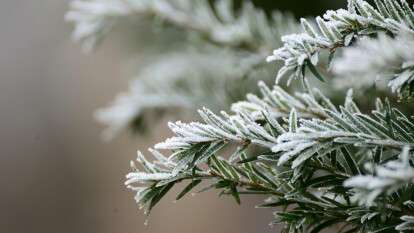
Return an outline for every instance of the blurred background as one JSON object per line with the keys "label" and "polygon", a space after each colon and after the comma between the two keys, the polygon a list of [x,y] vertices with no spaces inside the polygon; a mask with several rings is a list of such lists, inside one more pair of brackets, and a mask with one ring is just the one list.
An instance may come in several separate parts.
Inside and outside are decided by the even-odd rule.
{"label": "blurred background", "polygon": [[[88,54],[82,53],[79,45],[70,40],[71,25],[64,22],[63,17],[68,8],[69,1],[45,0],[41,1],[1,0],[0,8],[0,156],[0,232],[17,233],[117,233],[224,232],[231,233],[278,232],[267,225],[272,218],[270,211],[252,208],[260,199],[244,198],[240,207],[228,198],[218,198],[214,192],[198,194],[196,198],[188,197],[174,205],[172,194],[163,200],[152,213],[148,226],[144,226],[145,218],[133,199],[134,194],[126,190],[123,184],[125,175],[129,169],[129,161],[136,158],[136,149],[144,149],[168,135],[165,124],[157,124],[150,136],[132,136],[125,134],[108,143],[104,143],[100,138],[101,126],[95,122],[92,116],[95,109],[105,106],[112,100],[116,93],[127,89],[128,79],[134,71],[134,61],[139,60],[139,52],[148,44],[149,33],[144,24],[126,28],[115,29],[95,53]],[[254,2],[269,9],[276,8],[292,11],[297,17],[316,15],[329,8],[345,7],[345,0],[321,0],[317,1],[301,0],[279,1],[259,0]]]}

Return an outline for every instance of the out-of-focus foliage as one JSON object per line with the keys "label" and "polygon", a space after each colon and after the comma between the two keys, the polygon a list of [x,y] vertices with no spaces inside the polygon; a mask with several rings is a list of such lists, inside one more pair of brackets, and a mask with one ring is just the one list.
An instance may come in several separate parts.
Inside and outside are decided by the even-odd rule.
{"label": "out-of-focus foliage", "polygon": [[137,78],[131,82],[129,89],[126,93],[120,93],[110,107],[98,110],[95,115],[99,121],[108,125],[103,135],[105,139],[110,139],[122,130],[130,128],[142,131],[150,118],[159,118],[165,113],[171,114],[175,111],[181,111],[185,114],[190,109],[196,109],[201,106],[209,106],[216,110],[230,105],[235,101],[242,99],[248,92],[256,92],[256,80],[263,76],[271,76],[267,70],[256,70],[256,66],[263,62],[263,57],[245,53],[238,53],[232,50],[225,50],[212,46],[201,51],[194,50],[168,53],[141,70]]}
{"label": "out-of-focus foliage", "polygon": [[394,92],[398,93],[399,97],[408,98],[413,97],[414,91],[414,59],[412,51],[414,50],[414,32],[405,32],[395,37],[391,37],[381,33],[377,38],[365,38],[357,43],[357,46],[346,50],[343,56],[335,60],[333,64],[334,72],[341,76],[337,81],[340,85],[349,86],[349,83],[352,83],[359,88],[370,86],[375,82],[376,86],[383,89],[386,85]]}
{"label": "out-of-focus foliage", "polygon": [[[81,42],[86,51],[96,46],[116,23],[131,17],[158,19],[188,34],[190,38],[184,42],[185,46],[178,51],[159,54],[160,58],[139,74],[137,80],[132,82],[129,92],[119,96],[110,107],[98,111],[96,119],[109,126],[104,134],[105,138],[111,138],[122,129],[131,128],[135,130],[140,129],[146,124],[145,117],[149,112],[160,109],[166,110],[179,107],[183,109],[195,109],[202,106],[208,106],[215,109],[227,108],[233,102],[239,100],[248,92],[256,92],[257,88],[252,84],[263,78],[271,83],[272,77],[270,71],[274,68],[264,62],[266,54],[272,47],[281,45],[279,38],[284,34],[298,30],[298,26],[294,19],[291,15],[275,11],[269,16],[263,11],[254,7],[251,3],[247,2],[241,5],[237,10],[231,1],[223,0],[211,2],[204,0],[200,1],[182,0],[113,0],[109,1],[95,0],[78,0],[71,3],[71,9],[66,16],[67,20],[75,23],[73,38]],[[207,84],[206,88],[200,88],[200,84]]]}

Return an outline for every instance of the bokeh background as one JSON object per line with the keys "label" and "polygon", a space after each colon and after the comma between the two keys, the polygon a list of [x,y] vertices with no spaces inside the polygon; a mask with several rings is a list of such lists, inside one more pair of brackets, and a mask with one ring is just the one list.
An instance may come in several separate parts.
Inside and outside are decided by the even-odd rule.
{"label": "bokeh background", "polygon": [[[38,1],[16,0],[0,0],[0,232],[17,233],[165,233],[180,232],[233,233],[278,232],[267,225],[272,218],[270,211],[252,208],[261,199],[245,198],[241,207],[228,198],[218,198],[214,192],[199,194],[195,197],[188,197],[174,205],[171,194],[154,210],[150,218],[149,226],[144,226],[145,217],[138,209],[133,199],[133,194],[123,187],[124,175],[129,171],[129,160],[135,159],[136,149],[144,149],[167,135],[165,124],[155,125],[150,136],[134,136],[125,134],[108,143],[104,143],[99,137],[102,127],[95,122],[92,116],[95,109],[107,105],[117,93],[127,89],[128,78],[133,75],[135,61],[139,60],[140,52],[147,46],[151,33],[145,24],[129,25],[115,30],[96,52],[89,54],[82,53],[79,45],[69,40],[71,28],[63,19],[69,0],[46,0]],[[287,1],[257,0],[256,4],[266,7],[292,11],[299,17],[319,14],[328,8],[345,7],[345,0],[291,0]]]}

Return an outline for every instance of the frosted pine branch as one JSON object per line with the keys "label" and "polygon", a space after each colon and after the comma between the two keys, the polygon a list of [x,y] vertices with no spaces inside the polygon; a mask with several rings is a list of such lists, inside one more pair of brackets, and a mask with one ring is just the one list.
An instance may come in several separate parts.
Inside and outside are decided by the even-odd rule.
{"label": "frosted pine branch", "polygon": [[318,63],[319,54],[323,51],[328,51],[332,54],[339,47],[349,46],[355,39],[380,32],[386,32],[395,35],[402,31],[414,32],[414,12],[405,0],[400,2],[388,0],[376,0],[374,6],[363,0],[349,0],[348,5],[349,9],[340,9],[335,11],[329,10],[321,17],[316,17],[317,28],[313,27],[306,19],[301,19],[302,27],[304,32],[300,34],[293,34],[282,37],[284,46],[274,51],[272,55],[267,58],[268,61],[280,60],[284,61],[284,67],[278,71],[277,82],[284,76],[290,73],[289,79],[302,77],[304,72],[304,67],[309,67],[313,73],[317,73],[315,67]]}
{"label": "frosted pine branch", "polygon": [[[252,142],[266,147],[271,148],[276,141],[275,135],[287,132],[278,120],[285,119],[285,123],[292,124],[287,121],[293,112],[303,119],[309,118],[322,120],[330,117],[328,110],[337,111],[332,102],[318,90],[314,90],[314,93],[296,93],[296,97],[291,95],[278,86],[274,86],[273,91],[262,82],[259,82],[261,97],[251,94],[247,94],[247,101],[237,102],[231,107],[235,115],[229,115],[223,111],[221,116],[216,115],[206,108],[198,112],[206,124],[195,123],[185,124],[178,122],[175,124],[171,123],[169,128],[178,136],[168,139],[165,143],[157,144],[158,149],[169,149],[171,150],[190,147],[195,143],[218,141],[225,141]],[[271,128],[270,132],[258,123],[260,121],[267,122]],[[348,103],[350,106],[355,107],[354,103]]]}
{"label": "frosted pine branch", "polygon": [[352,146],[368,148],[378,146],[400,149],[406,146],[414,146],[414,135],[410,126],[406,125],[402,122],[406,121],[410,122],[410,119],[395,109],[376,110],[372,112],[372,116],[361,113],[354,103],[349,100],[350,105],[340,108],[340,111],[334,111],[326,110],[326,114],[329,116],[327,120],[313,119],[302,119],[297,123],[301,125],[293,132],[285,133],[278,137],[277,144],[272,149],[273,152],[283,152],[278,161],[279,166],[292,159],[292,169],[301,165],[315,153],[319,156],[332,152],[332,150],[340,148],[345,151],[344,146]]}
{"label": "frosted pine branch", "polygon": [[[348,94],[343,107],[338,108],[324,96],[315,92],[301,93],[291,96],[277,86],[272,90],[261,83],[262,97],[249,95],[248,101],[238,103],[233,106],[234,114],[230,115],[224,112],[219,116],[206,109],[199,112],[204,122],[183,123],[178,121],[169,125],[175,136],[155,145],[155,149],[172,151],[169,157],[158,156],[166,165],[170,164],[169,169],[163,170],[150,165],[150,174],[146,175],[139,171],[132,172],[128,177],[127,185],[137,192],[137,202],[150,210],[154,199],[158,201],[174,184],[186,180],[191,180],[187,187],[178,195],[179,199],[204,180],[212,182],[212,188],[224,189],[221,193],[231,195],[239,202],[241,193],[268,195],[273,198],[264,203],[262,207],[295,206],[291,211],[276,212],[277,221],[285,223],[286,229],[300,229],[304,232],[313,229],[319,229],[320,217],[324,216],[328,222],[339,222],[364,232],[378,230],[378,221],[397,223],[392,228],[409,226],[409,223],[403,223],[404,217],[391,208],[389,217],[384,219],[376,218],[380,206],[368,209],[362,204],[362,198],[346,190],[351,180],[362,177],[363,165],[373,158],[380,163],[384,162],[384,169],[377,169],[377,176],[386,169],[396,169],[399,165],[395,162],[388,162],[394,152],[413,145],[413,121],[397,110],[390,108],[389,104],[377,101],[377,108],[371,115],[363,114],[352,99],[352,93]],[[238,145],[228,156],[223,148],[228,145]],[[398,174],[406,176],[409,172],[394,173],[388,172],[397,179],[401,178]],[[362,221],[356,221],[356,217],[363,212]],[[388,182],[380,188],[390,188],[392,184]],[[263,152],[259,153],[254,147],[262,148]],[[406,149],[402,154],[408,154]]]}

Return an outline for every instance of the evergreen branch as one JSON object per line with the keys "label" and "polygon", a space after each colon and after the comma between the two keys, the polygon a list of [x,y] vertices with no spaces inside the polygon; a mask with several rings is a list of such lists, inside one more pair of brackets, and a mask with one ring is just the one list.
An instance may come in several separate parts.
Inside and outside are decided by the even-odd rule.
{"label": "evergreen branch", "polygon": [[[343,106],[337,106],[317,89],[312,89],[304,78],[305,92],[292,95],[276,85],[271,89],[260,81],[257,91],[247,82],[240,82],[244,78],[261,78],[257,71],[264,67],[263,54],[274,45],[283,44],[267,61],[282,60],[286,63],[278,73],[277,82],[287,73],[291,74],[289,79],[304,77],[306,66],[319,80],[324,80],[317,68],[322,51],[329,51],[332,55],[337,49],[358,42],[355,47],[345,49],[344,56],[333,61],[333,74],[346,77],[348,83],[354,75],[359,85],[364,85],[375,76],[388,76],[394,78],[387,84],[402,97],[411,97],[413,92],[413,59],[410,52],[414,46],[414,12],[406,1],[375,0],[375,6],[363,0],[348,0],[348,10],[327,11],[323,18],[316,17],[316,27],[303,18],[301,21],[304,33],[285,36],[280,41],[274,39],[297,28],[290,15],[287,20],[280,19],[285,15],[276,11],[270,18],[247,2],[240,10],[234,10],[231,1],[149,0],[78,0],[73,3],[67,19],[75,23],[74,38],[83,42],[85,48],[92,48],[114,24],[128,17],[159,18],[169,24],[192,33],[209,45],[195,51],[186,50],[172,55],[167,55],[140,73],[139,79],[132,84],[130,92],[120,97],[112,107],[97,113],[98,118],[112,127],[108,136],[135,123],[150,109],[197,108],[202,105],[212,106],[204,101],[216,102],[217,109],[232,103],[231,114],[223,112],[219,115],[206,108],[198,111],[202,121],[189,123],[168,123],[174,136],[148,150],[156,160],[150,162],[139,151],[137,160],[140,169],[133,161],[125,185],[136,193],[135,200],[148,213],[176,183],[190,182],[177,196],[177,201],[206,180],[211,185],[204,189],[215,188],[221,190],[220,194],[230,195],[239,203],[241,194],[252,194],[270,197],[259,207],[276,208],[274,223],[284,223],[283,232],[304,232],[317,233],[336,225],[342,226],[340,232],[354,233],[367,232],[412,232],[414,228],[414,162],[412,158],[414,145],[414,119],[393,107],[390,102],[377,100],[375,109],[368,114],[354,102],[352,90],[348,92]],[[240,101],[236,92],[243,94],[252,90],[245,101]],[[166,150],[169,155],[165,156],[158,150]]]}
{"label": "evergreen branch", "polygon": [[304,32],[300,34],[293,34],[282,37],[284,44],[282,48],[274,50],[273,54],[267,58],[268,61],[281,60],[285,63],[283,68],[279,70],[277,77],[277,82],[286,74],[291,73],[289,79],[302,77],[306,66],[313,68],[318,64],[319,54],[324,50],[332,53],[339,47],[349,46],[355,38],[357,38],[382,32],[386,32],[394,35],[402,31],[414,32],[414,13],[405,0],[400,2],[388,0],[376,0],[374,6],[363,0],[348,0],[348,10],[341,9],[334,11],[330,10],[325,13],[323,18],[317,16],[316,21],[318,27],[318,31],[305,19],[301,20],[302,25]]}
{"label": "evergreen branch", "polygon": [[[260,98],[251,94],[248,95],[248,101],[243,102],[239,102],[233,105],[232,109],[236,114],[232,115],[222,112],[222,117],[216,115],[206,108],[198,112],[206,124],[195,123],[186,124],[179,122],[175,123],[170,123],[170,128],[177,136],[169,139],[163,143],[157,144],[158,149],[167,149],[171,150],[188,148],[197,143],[220,141],[233,141],[238,143],[249,142],[269,148],[273,147],[276,142],[275,136],[286,132],[286,127],[282,126],[278,119],[286,118],[292,110],[296,108],[300,110],[299,115],[304,118],[311,117],[317,118],[322,117],[327,117],[326,111],[324,105],[328,107],[335,108],[328,98],[318,91],[319,101],[314,95],[305,93],[297,94],[295,98],[276,85],[272,91],[262,82],[259,82],[262,97]],[[270,125],[270,129],[265,128],[260,121]]]}
{"label": "evergreen branch", "polygon": [[[139,152],[137,161],[146,169],[142,173],[132,164],[135,171],[128,175],[126,185],[137,192],[137,201],[149,210],[153,207],[150,200],[163,193],[161,188],[179,180],[188,179],[203,179],[207,175],[233,182],[230,185],[237,185],[248,186],[253,189],[269,192],[274,194],[279,192],[278,182],[272,169],[261,163],[253,164],[246,162],[248,158],[244,152],[248,146],[254,144],[264,148],[271,148],[276,142],[276,137],[287,130],[286,126],[278,122],[285,114],[278,114],[277,109],[281,107],[287,108],[300,105],[304,111],[306,105],[276,86],[271,92],[264,83],[260,83],[263,96],[259,106],[264,109],[261,118],[267,120],[266,127],[247,114],[247,110],[239,103],[235,115],[229,115],[223,111],[221,117],[206,109],[200,110],[199,112],[205,123],[194,122],[187,124],[179,122],[168,124],[176,136],[156,145],[155,149],[166,149],[173,152],[170,157],[166,158],[156,150],[149,150],[157,160],[153,163],[148,162]],[[218,152],[231,142],[238,144],[240,148],[227,160],[217,156]],[[206,163],[210,166],[208,171],[201,171],[197,165]],[[318,103],[312,96],[306,96],[309,103]],[[146,185],[145,187],[135,187],[130,185],[134,183],[140,183]],[[241,164],[234,164],[235,159],[241,161]],[[258,101],[252,101],[251,105],[257,105]],[[259,100],[258,96],[254,98],[250,95],[253,99]],[[151,199],[145,195],[153,195]],[[246,101],[245,105],[250,104]]]}
{"label": "evergreen branch", "polygon": [[[336,108],[324,95],[317,99],[313,93],[297,94],[295,98],[276,86],[272,91],[261,82],[262,98],[250,94],[247,102],[239,103],[232,107],[236,114],[230,115],[224,112],[219,116],[206,109],[199,111],[204,123],[195,122],[187,124],[176,122],[169,125],[175,136],[155,145],[155,149],[172,151],[171,157],[160,156],[158,151],[150,150],[154,155],[161,158],[157,164],[165,164],[168,168],[164,169],[141,162],[150,174],[134,171],[128,175],[127,185],[137,192],[137,201],[149,211],[152,207],[153,199],[158,200],[160,195],[165,195],[164,190],[185,179],[200,180],[212,179],[213,183],[212,187],[223,188],[222,194],[230,194],[239,202],[239,194],[254,194],[272,196],[272,201],[263,203],[263,207],[293,206],[291,210],[276,213],[278,221],[285,223],[287,230],[302,229],[302,232],[322,230],[336,223],[342,223],[361,230],[378,230],[378,222],[382,221],[394,225],[402,224],[400,218],[405,214],[390,208],[390,217],[382,220],[375,217],[380,207],[370,208],[356,205],[362,200],[351,198],[354,192],[349,192],[348,181],[343,185],[344,181],[353,177],[363,176],[361,164],[368,161],[372,157],[364,155],[380,147],[384,154],[378,161],[388,161],[393,151],[401,149],[405,146],[413,145],[412,122],[400,112],[379,101],[372,117],[362,113],[353,101],[351,92],[347,96],[344,107]],[[224,147],[229,144],[238,144],[238,149],[226,159],[218,154],[225,152]],[[265,152],[252,151],[252,156],[247,156],[247,149],[255,145],[261,147]],[[355,221],[356,211],[363,212],[363,221]],[[143,183],[143,187],[133,187],[132,183]],[[195,186],[192,181],[183,192]],[[322,225],[320,221],[321,215],[326,221]],[[290,108],[290,115],[285,113]]]}
{"label": "evergreen branch", "polygon": [[277,140],[277,144],[272,149],[273,152],[282,154],[278,160],[278,164],[282,165],[290,161],[293,169],[301,166],[317,152],[319,158],[341,147],[341,152],[348,161],[348,165],[354,174],[358,171],[356,162],[346,158],[351,157],[346,150],[346,146],[353,146],[367,148],[378,146],[393,149],[401,149],[405,146],[414,146],[414,135],[411,127],[403,122],[410,122],[409,118],[405,116],[397,110],[385,107],[378,99],[376,110],[372,112],[372,116],[361,113],[357,106],[352,100],[352,95],[348,95],[345,107],[341,107],[340,110],[335,112],[330,110],[325,111],[329,116],[327,120],[313,119],[301,119],[297,122],[292,122],[289,124],[300,124],[297,130],[280,135]]}

